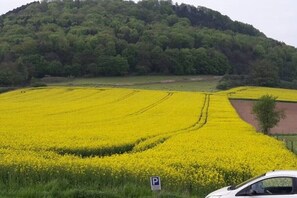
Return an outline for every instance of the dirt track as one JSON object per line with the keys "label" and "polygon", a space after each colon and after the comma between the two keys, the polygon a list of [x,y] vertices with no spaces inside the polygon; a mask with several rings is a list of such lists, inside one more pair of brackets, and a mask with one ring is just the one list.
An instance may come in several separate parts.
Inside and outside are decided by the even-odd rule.
{"label": "dirt track", "polygon": [[[276,105],[278,109],[284,109],[285,111],[286,118],[280,121],[278,125],[279,126],[274,127],[271,131],[272,134],[297,134],[297,103],[292,103],[280,102]],[[237,111],[241,118],[245,121],[251,124],[258,129],[257,122],[254,116],[251,112],[252,110],[252,106],[254,101],[242,100],[230,100],[232,105]]]}

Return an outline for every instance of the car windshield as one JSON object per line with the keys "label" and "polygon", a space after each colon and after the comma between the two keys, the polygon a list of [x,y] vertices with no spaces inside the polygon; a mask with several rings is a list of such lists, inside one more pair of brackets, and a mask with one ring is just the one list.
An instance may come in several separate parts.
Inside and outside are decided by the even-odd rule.
{"label": "car windshield", "polygon": [[242,183],[235,186],[231,186],[227,189],[230,190],[234,190],[239,188],[250,182],[266,175],[264,174],[250,179],[249,179],[246,181]]}

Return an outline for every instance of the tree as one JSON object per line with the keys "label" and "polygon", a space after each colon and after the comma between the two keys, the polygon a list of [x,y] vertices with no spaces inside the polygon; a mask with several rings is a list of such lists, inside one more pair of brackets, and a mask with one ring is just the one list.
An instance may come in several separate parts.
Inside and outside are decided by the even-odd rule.
{"label": "tree", "polygon": [[24,84],[26,83],[27,73],[27,71],[25,67],[15,64],[17,63],[7,62],[4,62],[0,63],[0,86],[8,86]]}
{"label": "tree", "polygon": [[264,60],[257,61],[253,64],[252,65],[251,71],[250,73],[251,79],[255,85],[262,86],[271,86],[273,87],[279,85],[279,82],[278,67],[272,62],[268,60],[262,59]]}
{"label": "tree", "polygon": [[284,118],[285,118],[285,114],[283,110],[276,110],[276,99],[278,98],[271,95],[263,95],[253,106],[252,113],[255,114],[256,118],[257,119],[261,129],[264,134],[269,134],[271,128],[272,128],[277,125],[280,120]]}

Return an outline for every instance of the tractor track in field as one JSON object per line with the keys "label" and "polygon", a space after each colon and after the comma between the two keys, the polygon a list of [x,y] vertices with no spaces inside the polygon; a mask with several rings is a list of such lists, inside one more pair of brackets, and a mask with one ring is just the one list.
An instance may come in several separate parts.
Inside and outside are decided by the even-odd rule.
{"label": "tractor track in field", "polygon": [[[152,109],[160,104],[164,102],[172,97],[174,93],[170,92],[168,92],[166,96],[140,109],[133,113],[128,114],[121,116],[110,118],[89,122],[84,122],[81,124],[88,124],[96,122],[105,122],[117,120],[129,117],[138,116]],[[116,101],[112,101],[108,103],[102,104],[100,105],[112,104],[116,102],[120,102],[128,98],[133,96],[138,93],[140,92],[136,90],[132,92],[123,96]],[[58,113],[53,114],[49,114],[46,116],[53,116],[62,114],[73,113],[77,113],[77,112],[91,108],[92,107],[85,107],[79,109],[68,111],[66,113],[66,111]]]}
{"label": "tractor track in field", "polygon": [[76,98],[74,98],[73,100],[69,100],[66,102],[76,102],[84,99],[88,99],[93,97],[105,91],[107,91],[107,89],[100,89],[100,90],[90,95],[80,97]]}
{"label": "tractor track in field", "polygon": [[193,124],[188,127],[187,127],[173,131],[167,132],[166,134],[170,133],[183,132],[188,132],[200,129],[201,128],[207,123],[208,117],[208,112],[210,100],[210,96],[209,94],[205,94],[204,102],[202,107],[200,113],[198,120]]}
{"label": "tractor track in field", "polygon": [[[164,143],[171,138],[175,136],[180,134],[199,130],[207,124],[208,118],[208,112],[210,101],[210,94],[205,94],[203,105],[200,111],[200,114],[197,121],[193,124],[191,126],[176,130],[167,132],[162,134],[139,140],[134,143],[128,144],[121,146],[115,146],[108,148],[101,149],[99,148],[95,148],[87,151],[81,150],[82,151],[76,150],[72,150],[64,149],[57,151],[58,154],[63,155],[68,154],[83,157],[81,158],[88,157],[104,157],[123,154],[128,153],[133,153],[142,152],[147,150],[152,149]],[[169,99],[174,93],[169,92],[166,96],[142,109],[136,112],[128,115],[133,116],[141,114],[153,108],[159,104]],[[146,145],[142,148],[140,145],[142,144]]]}
{"label": "tractor track in field", "polygon": [[205,97],[203,107],[201,108],[201,112],[197,121],[198,122],[196,122],[192,125],[188,127],[181,129],[177,130],[180,131],[186,131],[188,132],[200,129],[201,128],[207,123],[208,119],[208,112],[210,100],[210,96],[209,94],[205,94]]}
{"label": "tractor track in field", "polygon": [[[116,117],[108,118],[100,120],[89,122],[84,122],[81,124],[88,124],[95,123],[101,121],[99,122],[104,122],[113,121],[125,118],[131,118],[134,116],[138,116],[152,109],[162,103],[166,101],[172,97],[174,93],[170,92],[168,92],[168,94],[164,97],[151,104],[140,109],[133,113],[128,114]],[[126,95],[121,98],[119,98],[117,102],[123,101],[124,100],[140,92],[136,90],[136,91],[133,92]],[[111,104],[116,102],[117,101],[113,101],[109,103],[104,103],[107,104]],[[69,113],[75,112],[77,111],[73,111],[71,112],[66,112]],[[83,110],[82,108],[79,110]],[[102,105],[104,105],[103,103]],[[86,109],[85,107],[84,109]],[[56,113],[55,115],[57,115]]]}
{"label": "tractor track in field", "polygon": [[111,104],[123,101],[124,100],[140,92],[141,91],[135,90],[133,91],[132,92],[127,94],[122,97],[108,103],[106,104]]}
{"label": "tractor track in field", "polygon": [[138,151],[135,152],[141,152],[146,150],[151,149],[165,142],[172,137],[180,134],[189,132],[193,131],[198,130],[206,125],[208,120],[208,112],[210,101],[210,96],[209,94],[205,94],[204,103],[201,109],[201,112],[197,121],[192,125],[188,127],[165,133],[164,133],[161,135],[159,135],[151,137],[139,142],[137,145],[135,145],[131,152],[133,152],[133,149],[140,144],[145,144],[145,142],[149,141],[155,138],[158,138],[157,141],[153,142],[145,147],[145,149],[141,149]]}
{"label": "tractor track in field", "polygon": [[151,109],[162,103],[167,100],[171,97],[172,97],[174,93],[170,92],[168,92],[168,94],[164,97],[157,101],[139,110],[133,113],[127,115],[130,116],[134,116],[142,114]]}
{"label": "tractor track in field", "polygon": [[[95,106],[93,105],[85,107],[84,107],[71,110],[67,111],[59,112],[57,113],[47,114],[47,116],[52,116],[65,114],[72,113],[77,113],[84,110],[91,109]],[[110,102],[104,103],[97,106],[96,107],[105,105],[110,104],[117,103],[115,102],[120,102],[134,95],[140,91],[134,91],[132,92],[127,94],[123,96],[122,97]],[[98,94],[97,92],[96,94]]]}

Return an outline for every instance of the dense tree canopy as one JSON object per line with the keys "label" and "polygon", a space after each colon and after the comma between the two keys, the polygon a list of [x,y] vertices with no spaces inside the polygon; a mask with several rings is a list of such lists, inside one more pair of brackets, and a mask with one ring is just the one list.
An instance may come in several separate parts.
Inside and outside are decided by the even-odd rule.
{"label": "dense tree canopy", "polygon": [[[297,78],[297,50],[282,43],[266,38],[264,34],[250,25],[232,21],[229,17],[222,15],[218,12],[202,7],[197,8],[187,5],[173,5],[171,1],[147,0],[138,2],[118,0],[45,0],[26,5],[0,16],[0,84],[4,85],[25,83],[30,81],[32,77],[39,78],[47,75],[58,76],[107,76],[137,74],[167,74],[186,75],[204,74],[221,75],[227,74],[248,75],[257,75],[253,72],[269,67],[268,62],[272,64],[278,80],[292,81]],[[258,66],[264,61],[265,66]]]}

